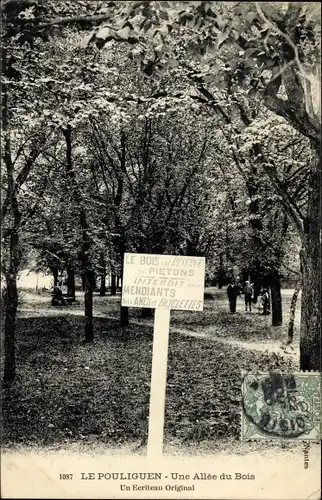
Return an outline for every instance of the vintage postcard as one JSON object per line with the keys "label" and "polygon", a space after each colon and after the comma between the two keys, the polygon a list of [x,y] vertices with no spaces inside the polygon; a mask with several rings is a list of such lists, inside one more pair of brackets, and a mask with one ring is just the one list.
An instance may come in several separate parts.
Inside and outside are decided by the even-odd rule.
{"label": "vintage postcard", "polygon": [[321,498],[321,213],[321,96],[321,6],[315,2],[266,2],[78,0],[1,0],[1,410],[1,494],[3,498],[299,500]]}

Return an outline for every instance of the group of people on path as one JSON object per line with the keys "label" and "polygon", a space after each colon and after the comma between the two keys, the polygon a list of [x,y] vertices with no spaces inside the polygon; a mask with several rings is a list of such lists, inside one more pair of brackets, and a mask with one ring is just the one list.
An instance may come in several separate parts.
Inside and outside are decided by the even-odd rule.
{"label": "group of people on path", "polygon": [[[245,312],[252,312],[252,303],[254,296],[254,286],[247,280],[244,287],[239,283],[234,283],[232,280],[227,287],[227,292],[229,303],[230,312],[235,314],[237,305],[237,298],[242,294],[244,294],[245,306]],[[260,309],[262,309],[262,314],[266,315],[270,313],[270,302],[268,290],[265,288],[263,288],[260,293]]]}

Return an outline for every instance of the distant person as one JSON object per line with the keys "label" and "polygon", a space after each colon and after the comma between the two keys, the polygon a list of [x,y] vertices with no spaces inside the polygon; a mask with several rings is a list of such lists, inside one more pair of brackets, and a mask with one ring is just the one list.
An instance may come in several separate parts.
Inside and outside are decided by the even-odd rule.
{"label": "distant person", "polygon": [[52,306],[63,305],[67,304],[63,296],[63,293],[60,287],[59,286],[55,286],[53,290],[53,295],[52,300],[51,302]]}
{"label": "distant person", "polygon": [[245,309],[247,313],[248,309],[251,313],[252,307],[252,298],[254,290],[252,284],[248,281],[245,282],[244,292],[245,304]]}
{"label": "distant person", "polygon": [[268,290],[265,288],[264,288],[261,293],[261,299],[263,310],[263,315],[269,315],[270,313],[270,300]]}
{"label": "distant person", "polygon": [[231,313],[235,313],[236,312],[237,298],[240,292],[238,285],[237,285],[232,282],[230,282],[227,288],[227,294],[229,302],[230,311]]}

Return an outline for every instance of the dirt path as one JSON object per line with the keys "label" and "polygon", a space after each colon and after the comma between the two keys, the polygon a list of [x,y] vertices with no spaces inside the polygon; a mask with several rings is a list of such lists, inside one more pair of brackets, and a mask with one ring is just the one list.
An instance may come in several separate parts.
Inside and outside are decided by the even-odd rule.
{"label": "dirt path", "polygon": [[[287,356],[296,359],[297,355],[297,350],[291,345],[286,345],[278,341],[274,342],[270,341],[264,342],[249,342],[226,337],[225,338],[216,336],[211,333],[211,329],[205,332],[195,332],[191,330],[173,327],[170,327],[170,332],[176,333],[187,336],[198,338],[205,339],[230,345],[233,347],[239,347],[251,351],[274,353],[283,356]],[[65,310],[48,308],[39,310],[24,308],[20,308],[18,312],[27,313],[32,313],[37,316],[42,316],[46,315],[51,316],[64,316],[68,315],[79,316],[83,316],[83,311],[79,310]],[[145,320],[131,319],[130,324],[147,326],[153,328],[153,323]],[[103,318],[111,320],[118,320],[118,317],[106,314],[96,311],[93,317]]]}

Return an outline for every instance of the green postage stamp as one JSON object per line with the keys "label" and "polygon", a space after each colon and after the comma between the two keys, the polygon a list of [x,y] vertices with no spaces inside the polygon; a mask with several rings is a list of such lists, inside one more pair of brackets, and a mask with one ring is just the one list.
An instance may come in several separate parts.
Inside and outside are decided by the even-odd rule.
{"label": "green postage stamp", "polygon": [[245,441],[263,439],[319,440],[321,436],[321,374],[314,372],[301,372],[292,374],[274,373],[250,374],[243,375],[242,384],[242,406],[241,429],[241,439]]}

